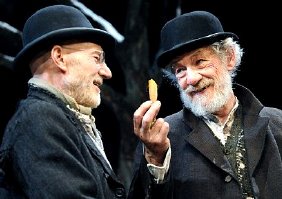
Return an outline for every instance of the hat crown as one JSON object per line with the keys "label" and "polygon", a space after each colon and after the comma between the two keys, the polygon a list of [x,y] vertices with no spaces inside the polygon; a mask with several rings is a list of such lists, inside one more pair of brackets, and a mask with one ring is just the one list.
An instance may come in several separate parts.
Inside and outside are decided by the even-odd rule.
{"label": "hat crown", "polygon": [[196,11],[187,13],[175,18],[170,21],[166,23],[161,32],[161,39],[162,49],[167,50],[173,48],[181,44],[204,37],[218,33],[224,32],[221,24],[217,17],[208,12],[204,11]]}
{"label": "hat crown", "polygon": [[234,33],[228,32],[224,32],[222,25],[218,18],[212,14],[206,11],[194,11],[179,16],[167,22],[163,27],[161,31],[161,48],[159,54],[157,58],[157,63],[159,67],[165,67],[171,60],[185,52],[187,52],[195,49],[229,37],[238,38]]}
{"label": "hat crown", "polygon": [[24,71],[31,61],[35,57],[41,52],[47,50],[54,45],[59,45],[69,41],[91,42],[101,46],[108,54],[115,46],[115,39],[106,31],[98,28],[94,28],[86,16],[78,9],[71,6],[58,4],[42,8],[29,17],[24,26],[22,37],[23,48],[18,53],[15,58],[13,63],[15,71]]}
{"label": "hat crown", "polygon": [[31,42],[42,36],[52,32],[64,29],[78,27],[83,28],[93,28],[92,24],[89,21],[80,11],[75,8],[70,6],[59,5],[52,6],[46,7],[34,13],[26,22],[24,26],[23,33],[23,46],[27,45]]}

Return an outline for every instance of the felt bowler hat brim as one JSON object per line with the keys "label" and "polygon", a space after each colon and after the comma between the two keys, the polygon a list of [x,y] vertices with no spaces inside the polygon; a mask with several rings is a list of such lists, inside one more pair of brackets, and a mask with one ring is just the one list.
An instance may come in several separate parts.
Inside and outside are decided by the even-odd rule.
{"label": "felt bowler hat brim", "polygon": [[194,12],[187,13],[177,17],[167,22],[164,26],[161,31],[161,47],[160,52],[157,57],[157,65],[162,68],[166,67],[171,61],[182,54],[224,39],[228,37],[231,37],[238,41],[238,38],[236,34],[229,32],[224,32],[221,24],[217,17],[210,13],[205,11],[192,11]]}
{"label": "felt bowler hat brim", "polygon": [[93,42],[103,47],[104,51],[106,51],[112,47],[114,47],[115,43],[114,39],[108,33],[104,31],[99,29],[83,28],[67,28],[51,32],[38,38],[27,45],[19,52],[15,58],[14,62],[14,66],[17,71],[19,71],[27,67],[32,59],[39,53],[44,50],[48,50],[48,48],[55,44],[61,44],[67,41],[82,41]]}
{"label": "felt bowler hat brim", "polygon": [[30,63],[38,54],[44,51],[50,50],[51,46],[58,44],[62,44],[73,41],[90,42],[96,43],[102,47],[104,51],[111,50],[115,44],[115,40],[110,34],[103,30],[95,28],[92,25],[85,15],[77,9],[73,7],[64,5],[55,5],[53,6],[45,7],[35,13],[29,18],[25,24],[23,31],[23,47],[21,51],[16,55],[14,62],[14,69],[17,71],[27,70]]}

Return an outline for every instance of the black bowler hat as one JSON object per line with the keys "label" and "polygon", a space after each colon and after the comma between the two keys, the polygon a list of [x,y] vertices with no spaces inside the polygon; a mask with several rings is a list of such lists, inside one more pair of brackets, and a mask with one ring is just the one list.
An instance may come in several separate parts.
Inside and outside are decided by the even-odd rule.
{"label": "black bowler hat", "polygon": [[85,41],[97,43],[97,44],[102,46],[103,49],[107,48],[110,49],[115,46],[115,41],[113,37],[105,31],[100,29],[94,28],[90,22],[84,14],[79,10],[71,6],[61,5],[53,5],[41,9],[36,12],[26,21],[22,34],[23,49],[17,54],[15,58],[14,63],[15,70],[20,71],[25,70],[30,63],[33,58],[39,53],[46,50],[53,45],[58,44],[64,43],[70,41]]}
{"label": "black bowler hat", "polygon": [[166,66],[175,58],[183,53],[190,51],[203,46],[211,44],[214,42],[219,41],[228,37],[232,37],[237,40],[239,39],[236,34],[229,32],[224,32],[222,25],[218,18],[212,14],[208,12],[204,11],[194,11],[179,16],[167,22],[163,27],[161,31],[161,47],[160,52],[157,58],[157,65],[162,68]]}

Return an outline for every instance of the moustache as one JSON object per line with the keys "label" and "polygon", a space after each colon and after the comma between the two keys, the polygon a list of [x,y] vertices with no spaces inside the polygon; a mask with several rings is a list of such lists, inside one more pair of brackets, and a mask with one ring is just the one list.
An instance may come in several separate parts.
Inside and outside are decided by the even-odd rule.
{"label": "moustache", "polygon": [[214,82],[210,79],[205,79],[207,80],[203,80],[199,82],[195,85],[188,85],[188,86],[185,90],[186,93],[199,92],[203,90],[212,84]]}

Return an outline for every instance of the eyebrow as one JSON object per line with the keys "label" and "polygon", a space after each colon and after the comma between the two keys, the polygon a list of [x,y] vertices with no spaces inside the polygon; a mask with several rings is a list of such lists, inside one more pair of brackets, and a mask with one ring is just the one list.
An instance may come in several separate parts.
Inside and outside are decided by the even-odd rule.
{"label": "eyebrow", "polygon": [[104,54],[106,53],[102,50],[92,50],[89,52],[93,53],[97,53]]}

